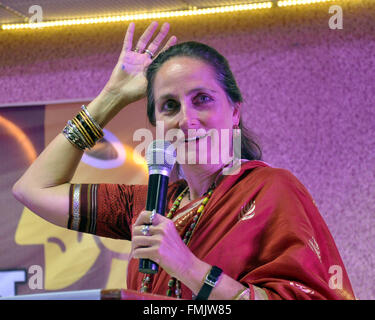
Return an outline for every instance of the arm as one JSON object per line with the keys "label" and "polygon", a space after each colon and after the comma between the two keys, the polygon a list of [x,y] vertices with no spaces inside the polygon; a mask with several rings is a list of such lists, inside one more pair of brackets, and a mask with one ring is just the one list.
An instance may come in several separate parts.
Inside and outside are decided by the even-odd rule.
{"label": "arm", "polygon": [[[63,227],[67,226],[69,206],[69,192],[70,182],[75,172],[83,154],[83,151],[75,147],[60,133],[54,139],[37,158],[23,175],[16,183],[12,189],[14,196],[28,208],[50,222]],[[111,113],[102,107],[107,105],[109,110],[115,104],[110,96],[102,94],[89,104],[87,109],[97,118],[102,118],[101,125],[106,121],[109,121],[109,113],[114,117],[114,112]]]}
{"label": "arm", "polygon": [[[73,146],[61,132],[45,149],[12,188],[14,196],[28,208],[48,221],[63,227],[67,226],[69,211],[69,194],[70,182],[83,155],[83,151]],[[93,100],[86,108],[92,117],[102,128],[127,105],[144,97],[147,82],[144,76],[144,69],[152,62],[148,55],[132,51],[132,41],[134,30],[134,23],[131,23],[128,28],[121,53],[109,80],[98,97]],[[137,47],[143,50],[151,38],[157,27],[157,23],[152,23],[138,41]],[[168,32],[169,27],[166,23],[148,48],[155,53]],[[171,37],[163,49],[164,50],[176,42],[176,37]]]}

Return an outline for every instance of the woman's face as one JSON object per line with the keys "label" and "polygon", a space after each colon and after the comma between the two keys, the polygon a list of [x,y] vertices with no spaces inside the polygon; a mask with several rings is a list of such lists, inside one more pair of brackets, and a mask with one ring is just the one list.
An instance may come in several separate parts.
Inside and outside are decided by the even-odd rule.
{"label": "woman's face", "polygon": [[163,132],[165,140],[172,140],[171,135],[177,132],[181,133],[174,140],[177,150],[177,161],[181,164],[191,164],[195,163],[206,164],[220,164],[228,162],[231,152],[233,126],[239,124],[239,105],[233,106],[229,101],[225,92],[221,87],[215,77],[215,72],[211,66],[200,60],[188,57],[175,57],[164,63],[157,73],[154,82],[155,118],[157,122],[161,120],[164,126]]}

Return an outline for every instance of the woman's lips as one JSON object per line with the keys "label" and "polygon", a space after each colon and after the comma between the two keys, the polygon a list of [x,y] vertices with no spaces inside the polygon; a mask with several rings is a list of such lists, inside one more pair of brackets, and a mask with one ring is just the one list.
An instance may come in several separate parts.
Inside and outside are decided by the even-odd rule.
{"label": "woman's lips", "polygon": [[200,139],[202,139],[208,136],[208,133],[204,134],[206,135],[192,137],[184,140],[185,144],[187,142],[193,141],[196,141]]}

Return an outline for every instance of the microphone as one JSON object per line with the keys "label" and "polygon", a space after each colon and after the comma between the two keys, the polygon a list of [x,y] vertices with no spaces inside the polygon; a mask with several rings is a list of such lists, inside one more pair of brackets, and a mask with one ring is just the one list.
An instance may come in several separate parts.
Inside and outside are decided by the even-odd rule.
{"label": "microphone", "polygon": [[[174,165],[176,161],[176,150],[172,144],[168,141],[162,140],[154,140],[149,146],[146,152],[146,161],[148,166],[149,172],[148,190],[147,194],[146,209],[148,211],[152,211],[155,209],[156,213],[163,215],[165,214],[169,177]],[[150,259],[140,259],[139,264],[139,272],[147,274],[154,274],[158,272],[158,265]]]}

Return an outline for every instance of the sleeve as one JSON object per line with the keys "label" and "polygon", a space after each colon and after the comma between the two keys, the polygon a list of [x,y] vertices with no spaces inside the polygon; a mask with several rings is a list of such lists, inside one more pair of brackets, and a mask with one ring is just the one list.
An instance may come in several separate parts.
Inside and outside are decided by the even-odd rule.
{"label": "sleeve", "polygon": [[131,240],[131,227],[132,223],[144,208],[147,196],[147,185],[129,185],[107,184],[71,184],[69,195],[69,210],[68,229],[79,231],[116,239]]}
{"label": "sleeve", "polygon": [[[252,236],[252,254],[248,269],[240,278],[240,282],[248,285],[252,284],[262,288],[267,294],[269,299],[355,299],[347,273],[333,239],[311,196],[302,184],[287,170],[277,169],[276,173],[270,178],[265,179],[255,198],[255,202],[258,219],[257,225]],[[241,221],[244,234],[247,223],[256,223],[255,219]]]}

